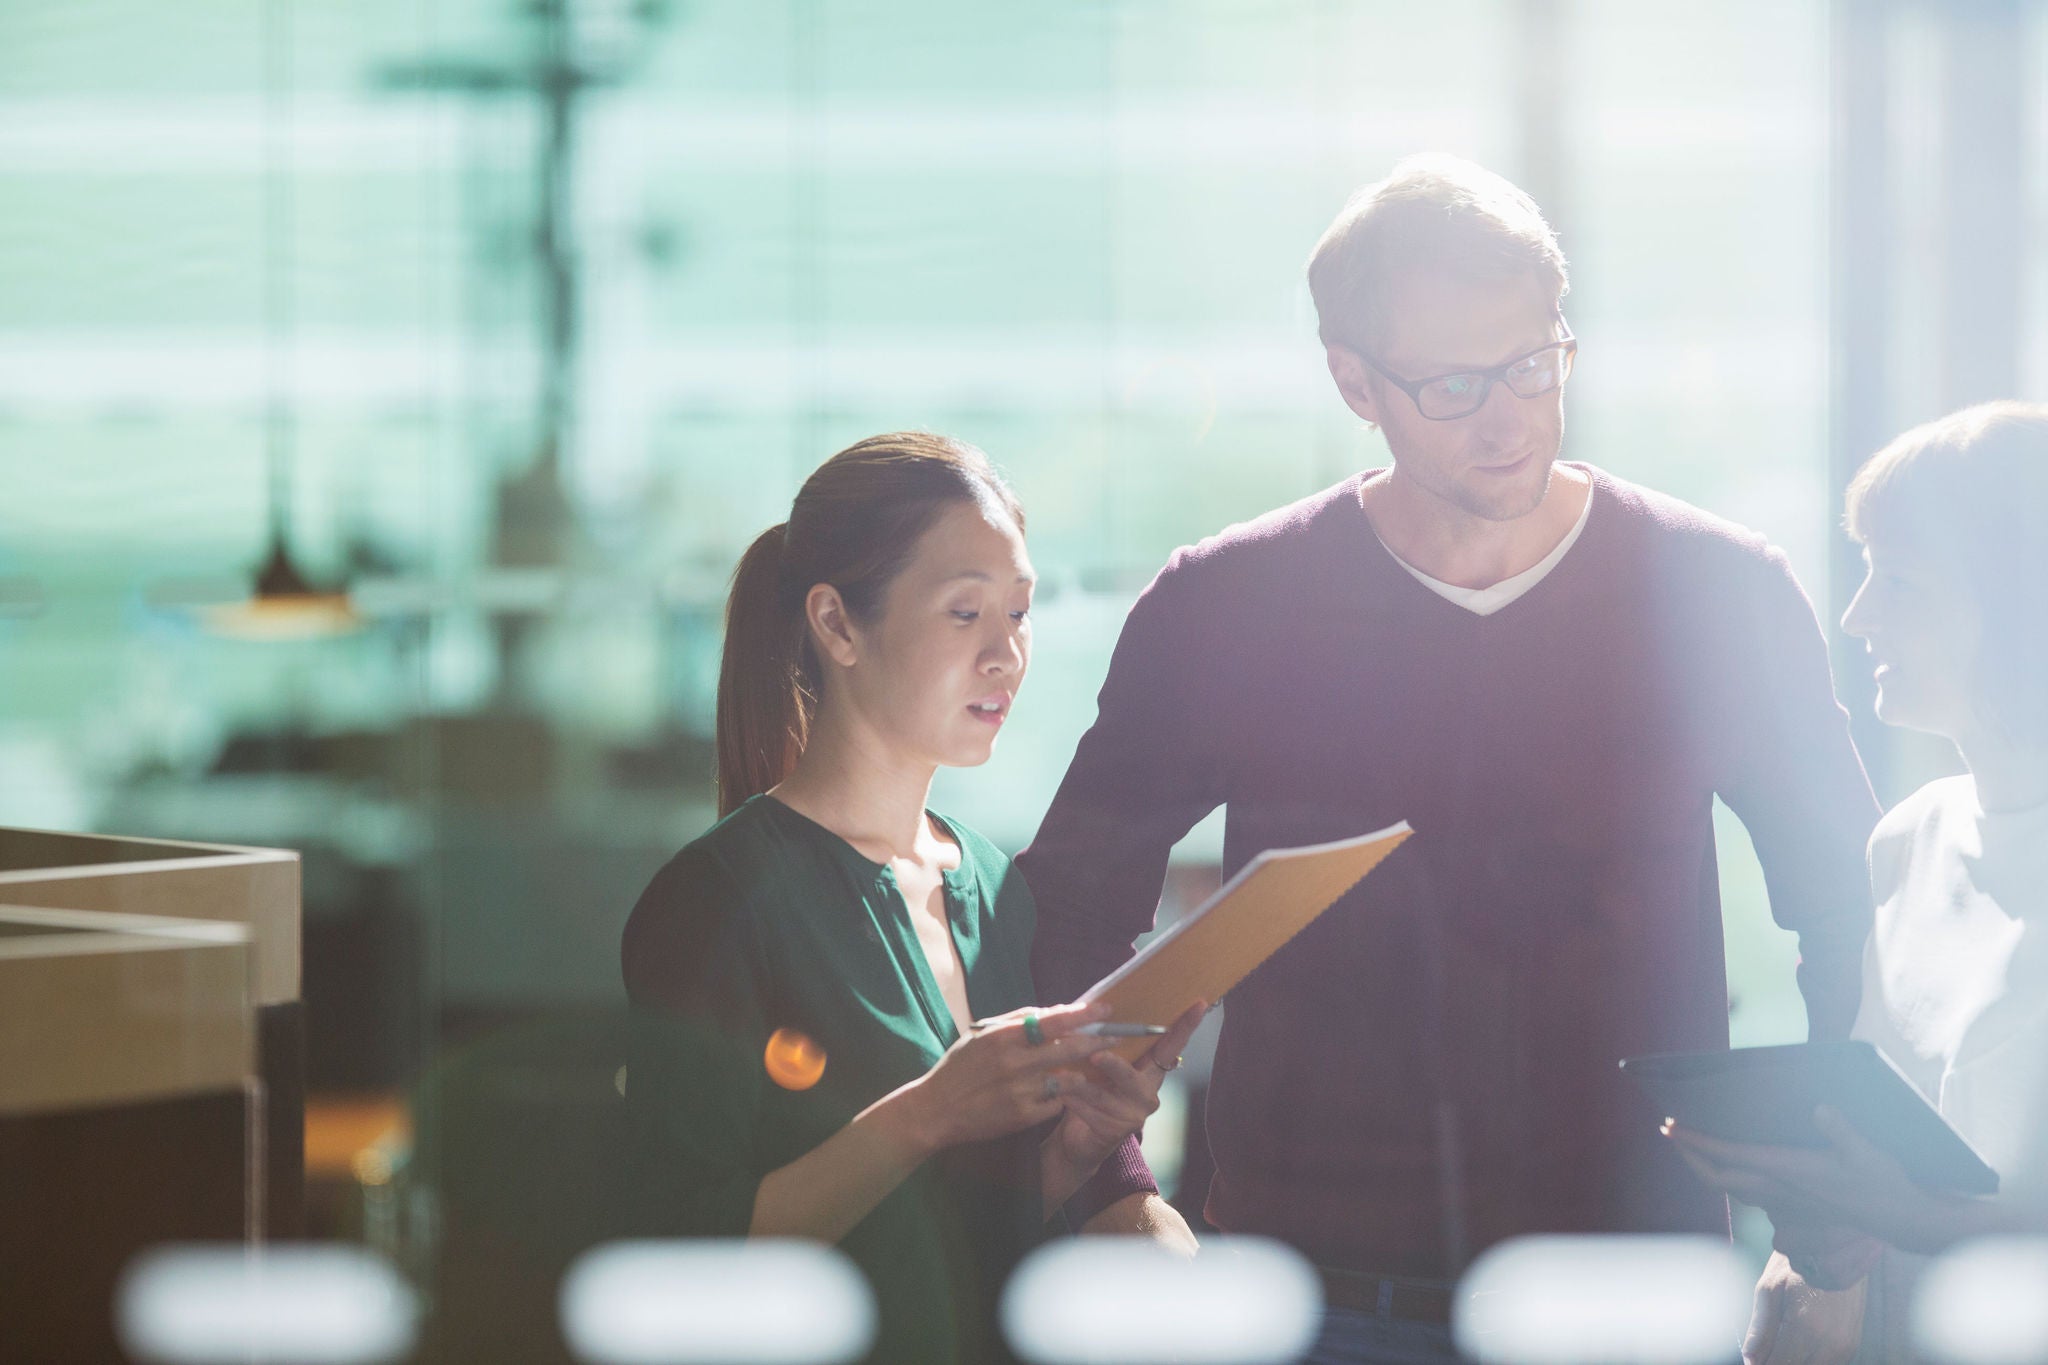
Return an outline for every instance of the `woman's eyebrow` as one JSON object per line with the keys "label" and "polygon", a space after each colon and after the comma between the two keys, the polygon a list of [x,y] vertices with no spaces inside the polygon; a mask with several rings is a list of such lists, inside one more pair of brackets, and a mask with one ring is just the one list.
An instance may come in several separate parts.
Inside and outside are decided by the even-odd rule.
{"label": "woman's eyebrow", "polygon": [[[984,582],[994,582],[994,576],[985,571],[976,569],[965,569],[954,573],[941,580],[942,585],[964,580]],[[1013,581],[1020,585],[1035,585],[1037,581],[1035,574],[1021,573]]]}

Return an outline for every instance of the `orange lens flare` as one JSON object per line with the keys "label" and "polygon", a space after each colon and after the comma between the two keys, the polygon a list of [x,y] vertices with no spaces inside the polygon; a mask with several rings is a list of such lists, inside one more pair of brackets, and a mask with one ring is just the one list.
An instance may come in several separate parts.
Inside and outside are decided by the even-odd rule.
{"label": "orange lens flare", "polygon": [[784,1028],[775,1030],[768,1039],[764,1053],[764,1065],[770,1079],[783,1088],[794,1091],[806,1090],[817,1084],[824,1073],[827,1060],[825,1051],[806,1035],[793,1029]]}

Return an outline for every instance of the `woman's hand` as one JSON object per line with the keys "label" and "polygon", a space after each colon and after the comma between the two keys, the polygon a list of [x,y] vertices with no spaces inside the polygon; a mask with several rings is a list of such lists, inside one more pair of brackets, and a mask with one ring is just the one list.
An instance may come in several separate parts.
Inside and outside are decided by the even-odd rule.
{"label": "woman's hand", "polygon": [[1854,1357],[1861,1340],[1868,1280],[1860,1279],[1844,1291],[1828,1291],[1814,1287],[1793,1270],[1785,1253],[1775,1252],[1770,1259],[1757,1285],[1752,1320],[1742,1345],[1743,1365],[1844,1365]]}
{"label": "woman's hand", "polygon": [[1021,1010],[975,1024],[922,1076],[879,1099],[817,1147],[761,1179],[750,1223],[751,1236],[803,1236],[830,1243],[841,1239],[927,1159],[945,1147],[1004,1135],[1051,1119],[1060,1112],[1071,1074],[1087,1070],[1088,1059],[1115,1041],[1073,1035],[1076,1028],[1108,1013],[1101,1006],[1067,1006],[1041,1010]]}
{"label": "woman's hand", "polygon": [[1107,1016],[1108,1006],[1099,1003],[1020,1010],[977,1022],[952,1045],[928,1073],[894,1094],[912,1139],[926,1156],[949,1146],[1003,1136],[1055,1117],[1090,1059],[1115,1044],[1115,1040],[1075,1036],[1074,1029]]}
{"label": "woman's hand", "polygon": [[1776,1223],[1852,1225],[1898,1247],[1923,1253],[1939,1250],[1984,1224],[1984,1201],[1931,1192],[1915,1184],[1896,1160],[1870,1143],[1834,1110],[1825,1106],[1815,1111],[1814,1123],[1831,1145],[1825,1149],[1734,1143],[1673,1125],[1665,1129],[1700,1178],[1744,1202],[1763,1208]]}
{"label": "woman's hand", "polygon": [[1180,1065],[1182,1051],[1206,1012],[1207,1002],[1198,1002],[1185,1011],[1134,1065],[1108,1049],[1092,1056],[1088,1077],[1063,1096],[1065,1115],[1044,1146],[1044,1182],[1049,1205],[1059,1204],[1100,1166],[1101,1162],[1157,1109],[1159,1089],[1164,1077]]}

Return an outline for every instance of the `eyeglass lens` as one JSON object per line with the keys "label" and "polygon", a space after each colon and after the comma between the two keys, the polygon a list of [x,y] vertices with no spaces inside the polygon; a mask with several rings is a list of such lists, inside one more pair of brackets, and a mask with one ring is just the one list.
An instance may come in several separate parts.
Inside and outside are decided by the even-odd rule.
{"label": "eyeglass lens", "polygon": [[[1492,386],[1492,379],[1486,374],[1469,373],[1442,377],[1423,385],[1417,395],[1417,406],[1425,417],[1445,419],[1469,415],[1483,404]],[[1517,362],[1502,375],[1502,381],[1520,398],[1533,398],[1559,387],[1568,376],[1571,364],[1570,350],[1564,343],[1537,352]]]}

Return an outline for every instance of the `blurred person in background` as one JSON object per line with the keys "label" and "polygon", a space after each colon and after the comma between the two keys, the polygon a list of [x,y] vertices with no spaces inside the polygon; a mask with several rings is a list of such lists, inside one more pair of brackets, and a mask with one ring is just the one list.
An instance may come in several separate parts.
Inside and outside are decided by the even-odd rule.
{"label": "blurred person in background", "polygon": [[1820,1113],[1831,1151],[1738,1145],[1675,1129],[1680,1148],[1711,1183],[1780,1217],[1851,1230],[1825,1258],[1774,1255],[1763,1276],[1744,1356],[1752,1365],[1911,1360],[1910,1294],[1925,1257],[1971,1237],[1997,1233],[2048,1234],[2048,760],[2048,537],[2048,405],[1999,402],[1971,407],[1902,434],[1861,468],[1847,491],[1847,529],[1863,548],[1867,574],[1841,622],[1846,632],[1865,641],[1875,668],[1880,720],[1952,740],[1968,770],[1927,784],[1886,814],[1869,841],[1868,868],[1877,917],[1865,959],[1862,1007],[1853,1034],[1877,1045],[2001,1176],[1998,1195],[1981,1198],[1925,1191],[1834,1113]]}
{"label": "blurred person in background", "polygon": [[841,1246],[874,1285],[882,1322],[872,1360],[937,1364],[1008,1359],[994,1325],[996,1293],[1022,1254],[1064,1226],[1060,1206],[1157,1104],[1157,1088],[1201,1015],[1194,1008],[1134,1066],[1075,1030],[1103,1013],[1080,1005],[1038,1010],[1028,964],[1035,912],[1027,886],[988,840],[926,807],[935,768],[985,763],[1028,669],[1034,572],[1025,550],[1022,508],[979,450],[943,437],[912,433],[866,439],[833,457],[804,483],[787,523],[764,532],[744,555],[732,587],[718,700],[719,823],[676,855],[646,889],[623,934],[624,979],[639,1020],[625,1089],[642,1171],[644,1230],[665,1235],[806,1237]]}
{"label": "blurred person in background", "polygon": [[[1120,964],[1153,923],[1170,849],[1200,818],[1226,807],[1225,875],[1265,849],[1348,837],[1407,818],[1417,837],[1230,994],[1205,1110],[1215,1169],[1204,1213],[1220,1230],[1283,1238],[1320,1266],[1329,1307],[1314,1361],[1449,1359],[1450,1287],[1470,1257],[1501,1238],[1535,1232],[1729,1232],[1726,1201],[1696,1182],[1615,1070],[1624,1055],[1728,1046],[1728,1006],[1711,810],[1717,794],[1745,821],[1766,874],[1774,917],[1801,938],[1800,979],[1814,1037],[1843,1037],[1854,1019],[1869,915],[1861,853],[1878,811],[1833,694],[1824,635],[1783,554],[1754,533],[1587,465],[1561,461],[1564,389],[1578,349],[1561,309],[1567,265],[1531,198],[1495,174],[1453,157],[1414,157],[1352,199],[1315,248],[1308,273],[1329,373],[1349,410],[1384,433],[1392,462],[1175,553],[1129,614],[1088,732],[1033,843],[1018,859],[1040,905],[1037,981],[1052,997],[1071,997]],[[1083,1194],[1090,1227],[1144,1226],[1153,1184],[1134,1143],[1125,1144]]]}

